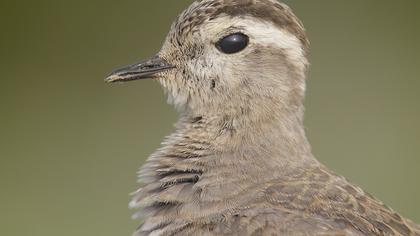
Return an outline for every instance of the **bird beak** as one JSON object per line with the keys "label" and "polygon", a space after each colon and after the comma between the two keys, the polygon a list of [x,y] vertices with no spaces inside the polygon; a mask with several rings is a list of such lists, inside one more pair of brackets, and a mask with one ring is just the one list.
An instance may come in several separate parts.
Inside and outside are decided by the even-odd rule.
{"label": "bird beak", "polygon": [[173,68],[175,67],[171,65],[164,60],[157,56],[150,59],[116,70],[104,80],[109,83],[118,82],[124,82],[143,79],[154,78],[156,74]]}

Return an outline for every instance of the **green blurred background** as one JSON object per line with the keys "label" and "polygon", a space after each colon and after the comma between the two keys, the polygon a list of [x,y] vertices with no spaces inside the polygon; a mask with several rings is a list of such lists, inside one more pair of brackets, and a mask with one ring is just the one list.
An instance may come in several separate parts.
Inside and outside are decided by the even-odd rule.
{"label": "green blurred background", "polygon": [[[148,155],[156,149],[163,137],[171,132],[177,115],[167,102],[159,86],[155,81],[144,81],[112,86],[103,82],[103,78],[113,69],[151,55],[158,51],[173,19],[191,1],[185,0],[140,0],[102,1],[63,0],[9,1],[2,0],[0,4],[1,37],[0,42],[0,235],[15,236],[131,235],[138,222],[130,220],[131,211],[127,207],[130,192],[136,189],[136,171]],[[312,42],[312,65],[310,73],[306,120],[307,131],[315,153],[321,161],[360,185],[409,218],[420,223],[420,108],[419,103],[420,69],[420,2],[416,0],[357,0],[349,1],[325,0],[319,1],[299,0],[288,1],[304,22]]]}

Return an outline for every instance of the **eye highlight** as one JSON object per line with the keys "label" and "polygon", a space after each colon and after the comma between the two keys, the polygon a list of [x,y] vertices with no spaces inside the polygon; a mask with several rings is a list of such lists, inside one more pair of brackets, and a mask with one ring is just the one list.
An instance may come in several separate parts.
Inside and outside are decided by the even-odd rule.
{"label": "eye highlight", "polygon": [[237,53],[241,51],[247,47],[249,43],[249,37],[246,35],[242,33],[235,33],[230,35],[229,35],[221,39],[216,43],[216,47],[222,52],[226,54],[232,54]]}

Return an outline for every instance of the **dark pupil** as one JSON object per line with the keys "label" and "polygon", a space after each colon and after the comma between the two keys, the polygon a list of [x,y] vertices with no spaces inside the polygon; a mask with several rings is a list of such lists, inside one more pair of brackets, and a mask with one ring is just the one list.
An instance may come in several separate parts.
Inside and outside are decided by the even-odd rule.
{"label": "dark pupil", "polygon": [[220,40],[217,44],[218,49],[223,52],[227,54],[231,54],[236,53],[241,51],[245,48],[247,47],[249,40],[248,36],[245,35],[240,33],[236,33],[225,37]]}

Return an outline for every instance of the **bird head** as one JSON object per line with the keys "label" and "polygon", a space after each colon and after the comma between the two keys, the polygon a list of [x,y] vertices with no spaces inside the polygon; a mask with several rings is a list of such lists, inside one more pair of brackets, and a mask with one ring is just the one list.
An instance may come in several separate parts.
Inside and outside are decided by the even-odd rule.
{"label": "bird head", "polygon": [[275,110],[300,108],[303,99],[305,88],[305,76],[308,64],[308,50],[309,44],[303,26],[299,20],[286,5],[275,0],[202,0],[193,2],[174,22],[162,48],[157,55],[148,60],[117,70],[107,78],[107,82],[121,82],[149,78],[155,78],[161,83],[168,95],[168,100],[179,110],[197,115],[213,112],[221,112],[227,115],[231,115],[258,110],[260,114],[267,114]]}

